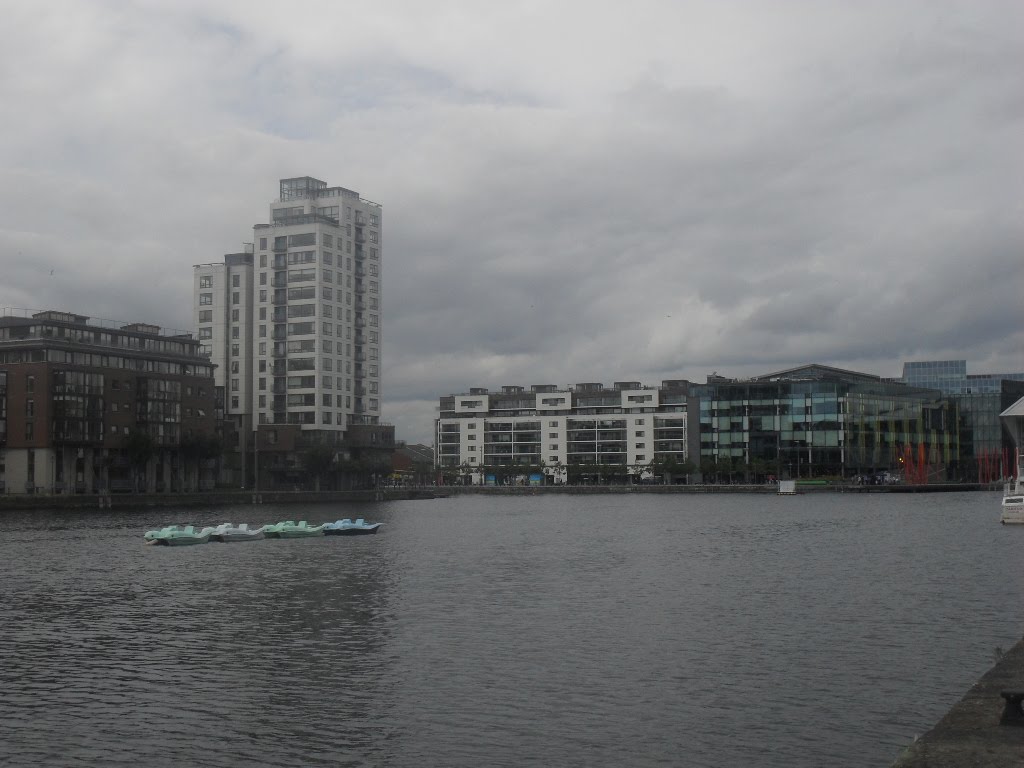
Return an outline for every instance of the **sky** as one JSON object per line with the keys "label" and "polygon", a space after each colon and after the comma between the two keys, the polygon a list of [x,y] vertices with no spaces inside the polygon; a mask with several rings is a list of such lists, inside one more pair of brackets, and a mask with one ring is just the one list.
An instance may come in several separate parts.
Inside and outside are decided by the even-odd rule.
{"label": "sky", "polygon": [[252,225],[266,221],[281,178],[310,175],[383,204],[382,295],[383,420],[395,424],[397,439],[430,444],[439,397],[476,387],[676,379],[704,380],[708,373],[744,377],[812,362],[897,377],[905,360],[966,359],[971,373],[1024,371],[1024,3],[1014,0],[729,0],[404,1],[267,3],[250,0],[53,0],[7,5],[0,58],[0,307],[67,310],[94,317],[192,330],[192,265],[217,261],[253,239]]}

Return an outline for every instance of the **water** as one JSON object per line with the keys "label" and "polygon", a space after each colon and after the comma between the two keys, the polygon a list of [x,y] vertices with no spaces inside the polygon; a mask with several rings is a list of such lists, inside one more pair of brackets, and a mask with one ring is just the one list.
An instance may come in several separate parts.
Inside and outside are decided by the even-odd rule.
{"label": "water", "polygon": [[[930,728],[993,662],[994,648],[1011,646],[1021,635],[1023,530],[999,526],[996,494],[919,495],[471,497],[374,505],[71,513],[6,513],[0,520],[0,765],[409,766],[756,766],[887,765],[914,736]],[[175,548],[142,546],[142,531],[168,523],[266,522],[301,517],[318,523],[342,515],[386,522],[379,536],[268,541]]]}

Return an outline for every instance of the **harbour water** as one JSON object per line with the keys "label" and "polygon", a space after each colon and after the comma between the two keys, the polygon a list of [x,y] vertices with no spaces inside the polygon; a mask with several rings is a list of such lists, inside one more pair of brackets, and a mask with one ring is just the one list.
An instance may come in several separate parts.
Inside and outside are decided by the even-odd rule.
{"label": "harbour water", "polygon": [[[1023,530],[998,525],[998,494],[758,496],[741,495],[468,497],[346,506],[250,506],[233,509],[5,513],[0,519],[0,765],[409,766],[887,766],[913,737],[931,726],[1024,630]],[[386,523],[378,536],[215,544],[178,548],[143,546],[144,530],[171,523],[324,521],[358,516]]]}

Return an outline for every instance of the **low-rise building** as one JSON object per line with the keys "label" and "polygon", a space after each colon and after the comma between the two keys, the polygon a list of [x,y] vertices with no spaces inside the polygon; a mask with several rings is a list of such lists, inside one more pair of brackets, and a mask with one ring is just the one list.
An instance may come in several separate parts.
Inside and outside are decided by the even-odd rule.
{"label": "low-rise building", "polygon": [[213,366],[191,334],[163,330],[155,325],[91,320],[86,316],[60,311],[29,312],[7,309],[0,317],[0,480],[5,493],[91,493],[188,490],[213,481],[210,472],[203,476],[203,461],[214,438],[215,418]]}
{"label": "low-rise building", "polygon": [[436,464],[441,471],[477,483],[495,483],[515,481],[563,483],[571,479],[596,482],[617,478],[649,476],[659,463],[682,465],[688,457],[687,422],[688,399],[685,382],[667,381],[657,388],[630,381],[607,387],[600,383],[582,383],[567,387],[545,384],[533,385],[528,389],[513,384],[493,393],[483,388],[473,388],[467,393],[442,397],[436,427]]}

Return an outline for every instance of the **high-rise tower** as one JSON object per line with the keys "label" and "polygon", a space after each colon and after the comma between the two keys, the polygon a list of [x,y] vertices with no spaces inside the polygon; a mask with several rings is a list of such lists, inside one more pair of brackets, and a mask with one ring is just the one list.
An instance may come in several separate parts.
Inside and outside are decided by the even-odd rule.
{"label": "high-rise tower", "polygon": [[[196,320],[200,340],[212,339],[211,355],[224,370],[218,372],[218,387],[222,385],[226,416],[234,413],[240,430],[259,430],[259,450],[296,450],[313,443],[341,446],[350,458],[364,442],[380,448],[393,441],[393,430],[387,435],[373,427],[380,425],[382,208],[353,191],[309,177],[281,179],[279,198],[270,204],[269,223],[254,226],[251,268],[248,264],[218,265],[196,266]],[[222,295],[205,296],[203,284],[218,284],[218,272],[224,273]],[[209,329],[204,321],[213,316]]]}

